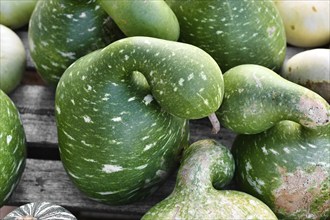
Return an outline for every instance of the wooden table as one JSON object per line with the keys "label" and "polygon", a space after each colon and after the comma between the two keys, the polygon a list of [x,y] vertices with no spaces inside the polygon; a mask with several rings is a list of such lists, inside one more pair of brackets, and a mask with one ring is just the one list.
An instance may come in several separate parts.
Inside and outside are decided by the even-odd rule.
{"label": "wooden table", "polygon": [[[26,72],[20,86],[9,95],[16,105],[20,113],[26,135],[28,156],[26,167],[21,180],[19,184],[6,205],[18,206],[27,203],[38,201],[48,201],[65,207],[74,213],[80,220],[86,211],[89,216],[85,219],[91,219],[93,215],[97,219],[102,219],[100,213],[107,219],[139,219],[147,210],[170,194],[175,184],[175,172],[168,180],[157,192],[147,199],[133,204],[121,206],[112,206],[106,205],[90,200],[74,186],[65,172],[59,157],[57,134],[54,113],[54,104],[55,88],[45,85],[37,73],[31,60],[28,48],[27,33],[25,30],[17,32],[23,41],[28,55]],[[223,128],[218,135],[211,134],[211,123],[206,119],[194,120],[190,122],[191,133],[190,142],[206,138],[214,138],[226,146],[230,147],[235,136],[233,133]]]}

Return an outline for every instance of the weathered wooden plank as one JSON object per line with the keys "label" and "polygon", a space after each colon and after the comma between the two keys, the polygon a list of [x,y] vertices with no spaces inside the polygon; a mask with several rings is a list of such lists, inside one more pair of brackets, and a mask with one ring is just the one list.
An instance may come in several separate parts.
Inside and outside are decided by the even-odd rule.
{"label": "weathered wooden plank", "polygon": [[89,199],[83,194],[73,185],[65,171],[60,161],[39,160],[29,159],[27,161],[26,167],[21,180],[18,186],[7,203],[7,205],[11,205],[18,206],[27,203],[37,201],[49,201],[66,207],[70,210],[77,211],[88,211],[108,213],[116,214],[120,214],[133,217],[137,219],[141,217],[145,212],[172,192],[175,182],[175,175],[174,173],[165,184],[154,194],[150,197],[142,201],[127,205],[115,206],[106,205]]}

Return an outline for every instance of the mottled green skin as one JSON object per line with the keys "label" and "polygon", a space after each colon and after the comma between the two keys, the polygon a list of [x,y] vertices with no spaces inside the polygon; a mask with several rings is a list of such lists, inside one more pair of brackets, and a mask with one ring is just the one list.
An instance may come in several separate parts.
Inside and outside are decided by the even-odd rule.
{"label": "mottled green skin", "polygon": [[100,4],[108,13],[125,35],[129,37],[134,36],[146,36],[164,39],[169,40],[177,41],[179,37],[180,31],[178,20],[173,12],[164,0],[122,0],[118,1],[98,0]]}
{"label": "mottled green skin", "polygon": [[228,190],[220,190],[214,189],[226,185],[233,177],[235,167],[233,158],[229,150],[213,140],[206,139],[194,143],[184,151],[183,159],[179,169],[175,188],[172,194],[149,210],[143,217],[142,220],[151,219],[277,219],[273,212],[263,203],[259,200],[243,192]]}
{"label": "mottled green skin", "polygon": [[26,150],[26,146],[24,130],[20,120],[19,114],[14,104],[6,94],[0,89],[0,207],[4,204],[11,194],[17,185],[20,179],[22,174],[25,167]]}
{"label": "mottled green skin", "polygon": [[286,40],[284,26],[280,16],[273,2],[272,1],[246,0],[220,1],[222,0],[166,0],[178,18],[180,26],[180,40],[197,46],[203,49],[211,55],[218,63],[222,71],[224,72],[233,67],[244,63],[258,64],[275,70],[279,70],[284,60],[286,51]]}
{"label": "mottled green skin", "polygon": [[48,202],[35,202],[33,203],[29,203],[21,206],[17,208],[5,216],[3,220],[8,220],[27,219],[25,218],[31,219],[32,216],[34,220],[34,219],[43,220],[58,219],[69,220],[76,220],[78,219],[69,212],[69,211],[62,207]]}
{"label": "mottled green skin", "polygon": [[[223,93],[222,74],[216,63],[208,54],[196,47],[181,43],[146,37],[131,37],[114,42],[105,48],[94,52],[81,58],[68,68],[59,82],[56,93],[56,117],[61,157],[65,168],[76,186],[90,197],[111,204],[124,204],[143,198],[154,192],[175,167],[178,155],[187,139],[187,118],[194,117],[204,117],[217,109],[221,102]],[[144,81],[140,83],[141,74],[145,75]],[[136,78],[136,71],[142,73]],[[145,78],[149,84],[145,86]],[[176,117],[181,116],[186,119]]]}
{"label": "mottled green skin", "polygon": [[114,40],[112,23],[107,14],[96,2],[96,0],[87,1],[65,0],[48,0],[46,1],[38,1],[35,9],[31,17],[28,36],[31,55],[38,72],[47,83],[56,85],[59,79],[69,65],[82,56],[97,49],[104,47]]}
{"label": "mottled green skin", "polygon": [[268,68],[257,65],[248,64],[244,64],[231,69],[224,74],[225,90],[224,100],[217,113],[221,124],[237,133],[248,134],[255,134],[266,130],[282,120],[291,120],[299,123],[306,127],[312,128],[316,128],[329,125],[330,117],[330,106],[321,96],[306,88],[291,82],[283,78]]}
{"label": "mottled green skin", "polygon": [[330,215],[330,126],[319,130],[310,130],[292,121],[282,121],[270,129],[262,133],[253,135],[238,135],[234,142],[232,150],[236,163],[236,178],[240,188],[244,191],[259,198],[264,202],[277,214],[279,218],[288,219],[329,219]]}

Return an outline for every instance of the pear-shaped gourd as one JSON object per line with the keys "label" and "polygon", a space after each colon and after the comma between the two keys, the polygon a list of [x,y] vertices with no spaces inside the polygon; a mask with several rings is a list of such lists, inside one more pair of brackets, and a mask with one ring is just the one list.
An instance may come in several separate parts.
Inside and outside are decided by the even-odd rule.
{"label": "pear-shaped gourd", "polygon": [[234,173],[234,160],[229,150],[213,140],[206,139],[194,143],[185,149],[182,162],[177,175],[176,185],[174,191],[165,199],[153,207],[143,216],[142,220],[151,219],[277,219],[273,212],[261,201],[245,193],[232,190],[219,190],[215,189],[225,185],[230,181]]}
{"label": "pear-shaped gourd", "polygon": [[330,151],[330,126],[315,130],[308,129],[295,122],[289,121],[283,121],[266,131],[259,134],[251,135],[238,135],[233,144],[232,149],[236,163],[236,181],[240,189],[255,196],[264,202],[282,219],[329,219],[330,215],[330,163],[329,159]]}
{"label": "pear-shaped gourd", "polygon": [[[206,53],[200,49],[191,45],[148,37],[130,37],[115,42],[101,50],[96,51],[81,58],[68,68],[59,82],[56,93],[56,117],[61,155],[64,166],[69,175],[78,188],[94,199],[112,204],[127,203],[143,198],[155,191],[159,185],[168,175],[176,165],[177,158],[182,146],[187,140],[187,119],[205,117],[215,111],[221,103],[223,94],[223,81],[222,74],[216,62]],[[141,78],[149,83],[146,88],[142,82],[135,82]]]}
{"label": "pear-shaped gourd", "polygon": [[104,47],[115,39],[114,34],[115,27],[105,11],[96,2],[96,0],[85,1],[67,0],[48,0],[46,1],[38,1],[35,9],[32,14],[30,22],[28,35],[31,54],[32,59],[38,72],[45,81],[50,84],[56,85],[59,79],[69,65],[82,56],[97,49]]}
{"label": "pear-shaped gourd", "polygon": [[330,122],[330,106],[320,95],[304,87],[289,81],[283,78],[271,70],[262,66],[249,64],[240,65],[229,70],[224,74],[225,90],[224,100],[217,113],[219,119],[223,126],[232,129],[235,133],[252,134],[264,131],[273,126],[280,121],[285,120],[292,120],[306,127],[313,128],[327,126]]}
{"label": "pear-shaped gourd", "polygon": [[106,0],[99,0],[100,4],[103,8],[111,17],[113,19],[124,34],[129,37],[134,36],[146,36],[170,40],[176,41],[179,37],[180,30],[178,21],[175,15],[171,9],[164,0],[154,0],[150,1],[132,0],[110,1]]}
{"label": "pear-shaped gourd", "polygon": [[61,220],[59,219],[68,220],[77,220],[77,218],[71,213],[67,210],[61,206],[47,202],[36,202],[32,203],[29,203],[21,206],[17,208],[5,216],[3,220],[19,220],[17,219],[26,220]]}
{"label": "pear-shaped gourd", "polygon": [[17,108],[7,95],[0,89],[0,208],[11,195],[18,183],[25,168],[26,148],[25,135],[24,131]]}
{"label": "pear-shaped gourd", "polygon": [[279,70],[285,58],[286,46],[286,42],[284,26],[278,11],[272,1],[260,1],[238,0],[233,1],[197,0],[184,1],[178,0],[165,0],[169,5],[176,15],[179,21],[180,27],[180,40],[184,42],[198,46],[210,54],[218,63],[222,71],[224,72],[233,67],[241,64],[250,63],[262,65],[272,69]]}

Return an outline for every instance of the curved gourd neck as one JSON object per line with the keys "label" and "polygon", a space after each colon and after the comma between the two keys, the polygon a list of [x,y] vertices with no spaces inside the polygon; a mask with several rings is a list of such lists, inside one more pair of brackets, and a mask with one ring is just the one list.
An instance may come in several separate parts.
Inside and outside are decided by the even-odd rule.
{"label": "curved gourd neck", "polygon": [[143,74],[150,86],[151,92],[153,97],[164,110],[178,117],[188,119],[195,119],[205,117],[211,114],[217,110],[222,102],[223,92],[223,80],[221,71],[215,61],[206,53],[200,49],[191,45],[181,43],[146,37],[133,37],[123,39],[113,43],[101,50],[96,51],[79,60],[73,65],[66,70],[71,73],[85,71],[91,72],[88,77],[94,77],[95,81],[104,83],[109,81],[113,84],[119,84],[126,83],[131,80],[133,72],[137,71]]}
{"label": "curved gourd neck", "polygon": [[224,186],[230,182],[233,176],[234,172],[234,164],[233,159],[228,149],[224,147],[217,145],[215,141],[211,140],[203,140],[193,144],[186,149],[184,155],[183,161],[181,166],[178,172],[176,185],[175,190],[178,191],[188,191],[195,194],[199,195],[201,193],[216,189]]}

